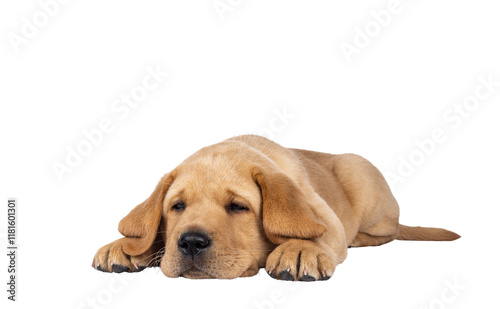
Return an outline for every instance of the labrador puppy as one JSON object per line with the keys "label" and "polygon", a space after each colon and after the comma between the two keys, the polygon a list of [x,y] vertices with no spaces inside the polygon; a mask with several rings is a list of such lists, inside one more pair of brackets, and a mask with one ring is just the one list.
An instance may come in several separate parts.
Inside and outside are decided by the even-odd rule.
{"label": "labrador puppy", "polygon": [[263,267],[275,279],[307,281],[325,280],[331,277],[337,265],[345,260],[348,247],[378,246],[394,240],[423,240],[446,241],[455,240],[461,236],[447,230],[438,228],[411,227],[399,224],[399,207],[382,174],[367,160],[355,154],[337,155],[283,147],[263,137],[245,134],[199,150],[173,170],[163,176],[151,195],[121,220],[118,228],[123,237],[99,249],[95,255],[92,266],[104,272],[137,272],[149,267],[159,266],[167,277],[208,278],[231,278],[253,276]]}

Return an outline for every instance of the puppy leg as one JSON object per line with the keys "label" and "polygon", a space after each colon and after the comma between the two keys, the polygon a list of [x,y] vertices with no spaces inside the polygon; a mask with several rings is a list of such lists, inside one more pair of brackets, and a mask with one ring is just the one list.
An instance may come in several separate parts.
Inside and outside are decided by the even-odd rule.
{"label": "puppy leg", "polygon": [[368,227],[362,227],[350,245],[352,247],[377,246],[387,243],[395,239],[397,235],[399,227],[398,218],[385,217]]}
{"label": "puppy leg", "polygon": [[377,246],[390,242],[395,239],[396,235],[397,234],[386,236],[373,236],[365,233],[359,232],[356,236],[355,238],[350,245],[350,247],[356,247],[373,246]]}
{"label": "puppy leg", "polygon": [[326,280],[331,277],[337,264],[335,254],[327,247],[315,241],[295,239],[290,239],[278,246],[268,257],[266,265],[266,269],[270,276],[276,279],[289,280],[291,281],[296,280],[305,281]]}
{"label": "puppy leg", "polygon": [[142,254],[137,256],[131,256],[122,251],[122,243],[126,238],[124,237],[100,248],[95,255],[92,265],[95,269],[106,272],[114,272],[118,273],[125,272],[138,272],[143,270],[147,267],[151,267],[158,266],[162,256],[164,247],[162,237],[158,237],[150,248]]}

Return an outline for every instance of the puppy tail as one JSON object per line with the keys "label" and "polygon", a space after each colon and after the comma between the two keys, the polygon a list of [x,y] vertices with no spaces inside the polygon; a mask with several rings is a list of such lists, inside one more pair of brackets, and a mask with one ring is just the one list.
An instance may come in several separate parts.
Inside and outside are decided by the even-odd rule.
{"label": "puppy tail", "polygon": [[418,227],[405,226],[400,224],[398,233],[395,239],[402,240],[430,241],[452,241],[457,239],[461,237],[461,236],[451,231],[444,229],[440,228]]}

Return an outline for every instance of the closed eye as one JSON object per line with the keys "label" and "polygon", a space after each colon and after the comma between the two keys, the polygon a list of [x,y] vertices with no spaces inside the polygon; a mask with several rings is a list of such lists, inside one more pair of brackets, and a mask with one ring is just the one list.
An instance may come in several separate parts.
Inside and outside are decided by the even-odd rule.
{"label": "closed eye", "polygon": [[236,212],[236,213],[248,211],[249,209],[246,207],[236,203],[232,203],[227,206],[227,210],[231,212]]}
{"label": "closed eye", "polygon": [[175,204],[171,207],[174,210],[179,211],[183,210],[187,207],[186,206],[183,202],[179,202]]}

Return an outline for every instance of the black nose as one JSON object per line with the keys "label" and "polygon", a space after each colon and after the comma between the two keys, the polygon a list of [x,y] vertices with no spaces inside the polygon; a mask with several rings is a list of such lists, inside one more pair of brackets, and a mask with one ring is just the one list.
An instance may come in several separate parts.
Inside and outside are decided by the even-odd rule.
{"label": "black nose", "polygon": [[190,232],[182,234],[178,242],[178,249],[184,254],[189,256],[194,257],[210,246],[210,239],[207,234],[196,232]]}

